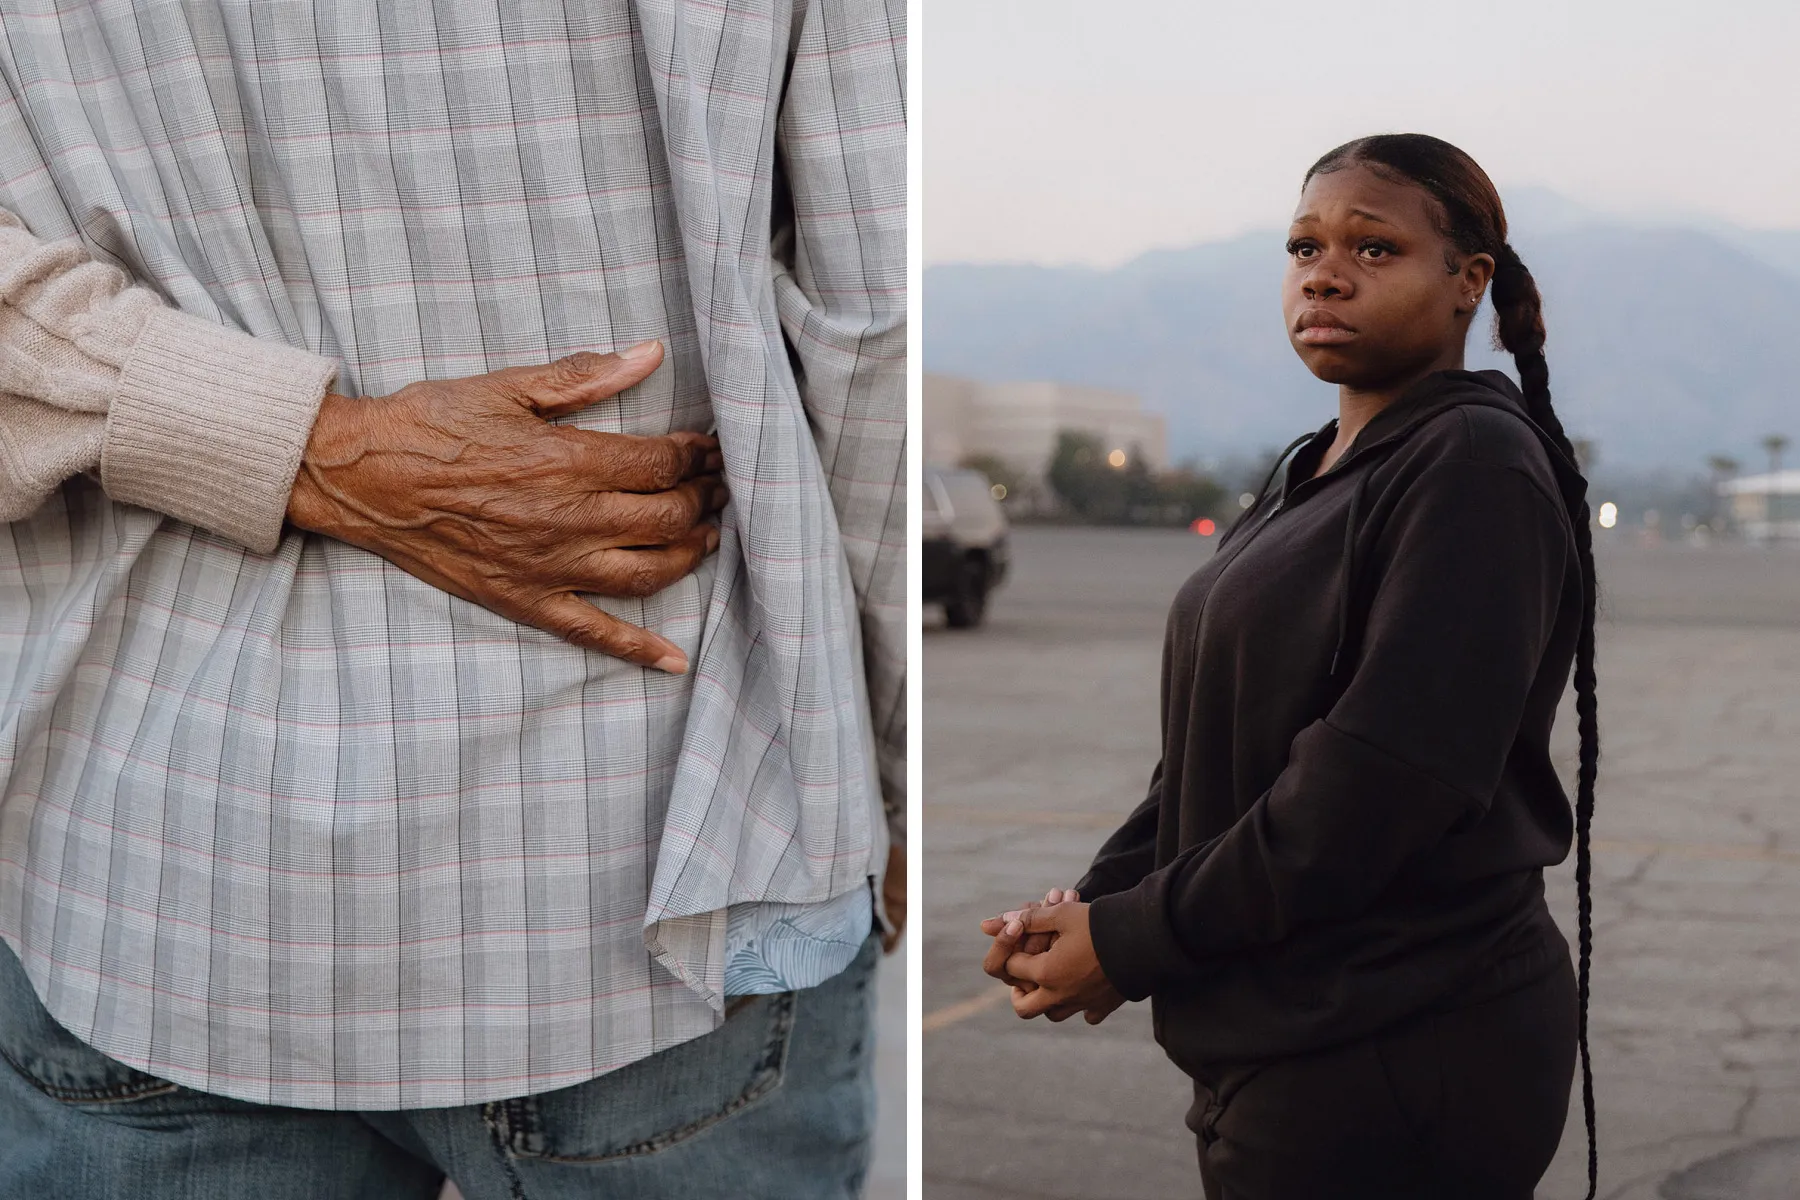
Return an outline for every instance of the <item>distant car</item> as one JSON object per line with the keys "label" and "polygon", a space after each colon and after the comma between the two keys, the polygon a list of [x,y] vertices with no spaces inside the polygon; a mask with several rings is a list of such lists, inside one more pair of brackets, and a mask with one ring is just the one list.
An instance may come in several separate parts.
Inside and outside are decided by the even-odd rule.
{"label": "distant car", "polygon": [[1004,580],[1008,564],[1007,541],[1008,523],[986,477],[977,471],[928,467],[924,470],[924,494],[922,502],[922,588],[925,603],[942,603],[949,626],[962,629],[978,625],[984,618],[988,594]]}

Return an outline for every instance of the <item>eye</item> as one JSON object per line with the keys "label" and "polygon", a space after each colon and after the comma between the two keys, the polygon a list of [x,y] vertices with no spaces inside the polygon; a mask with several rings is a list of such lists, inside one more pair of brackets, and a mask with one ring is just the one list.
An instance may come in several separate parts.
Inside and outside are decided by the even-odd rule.
{"label": "eye", "polygon": [[1290,239],[1286,244],[1286,250],[1289,255],[1303,259],[1309,258],[1311,256],[1301,251],[1316,251],[1316,247],[1312,242],[1301,239]]}
{"label": "eye", "polygon": [[1380,261],[1396,253],[1396,248],[1390,243],[1375,239],[1367,239],[1359,245],[1358,252],[1365,255],[1370,261]]}

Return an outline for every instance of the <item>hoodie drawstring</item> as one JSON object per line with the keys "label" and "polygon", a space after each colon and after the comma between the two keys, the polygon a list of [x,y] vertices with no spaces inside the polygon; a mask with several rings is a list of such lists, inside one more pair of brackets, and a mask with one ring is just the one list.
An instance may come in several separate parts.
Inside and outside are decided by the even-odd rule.
{"label": "hoodie drawstring", "polygon": [[1258,502],[1266,495],[1269,487],[1285,461],[1295,449],[1318,436],[1317,432],[1304,434],[1294,440],[1281,452],[1258,494]]}
{"label": "hoodie drawstring", "polygon": [[1247,522],[1251,514],[1257,511],[1285,461],[1294,450],[1315,437],[1317,433],[1308,433],[1297,438],[1281,451],[1264,482],[1257,492],[1255,501],[1250,508],[1245,510],[1221,538],[1217,548],[1221,549],[1239,527]]}
{"label": "hoodie drawstring", "polygon": [[[1356,537],[1362,500],[1371,472],[1366,468],[1359,472],[1349,506],[1341,568],[1342,576],[1337,615],[1337,643],[1333,651],[1329,676],[1335,678],[1347,661],[1343,652],[1349,636],[1349,616],[1351,604],[1351,590],[1356,574]],[[1302,435],[1288,444],[1278,456],[1256,496],[1256,500],[1222,536],[1218,547],[1221,551],[1224,546],[1253,513],[1258,510],[1284,464],[1293,451],[1319,435],[1315,432]]]}

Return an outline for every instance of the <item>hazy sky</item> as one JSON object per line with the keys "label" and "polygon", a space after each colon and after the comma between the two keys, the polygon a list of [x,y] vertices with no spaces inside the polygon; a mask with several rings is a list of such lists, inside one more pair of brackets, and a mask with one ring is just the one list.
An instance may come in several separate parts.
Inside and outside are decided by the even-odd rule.
{"label": "hazy sky", "polygon": [[1536,0],[1505,4],[1357,0],[1350,4],[1196,3],[1189,0],[922,0],[924,261],[1115,264],[1150,248],[1185,245],[1288,223],[1303,170],[1326,149],[1364,133],[1390,131],[1430,132],[1468,150],[1500,186],[1536,183],[1603,211],[1637,215],[1703,213],[1759,228],[1800,228],[1800,4],[1792,0],[1635,0]]}

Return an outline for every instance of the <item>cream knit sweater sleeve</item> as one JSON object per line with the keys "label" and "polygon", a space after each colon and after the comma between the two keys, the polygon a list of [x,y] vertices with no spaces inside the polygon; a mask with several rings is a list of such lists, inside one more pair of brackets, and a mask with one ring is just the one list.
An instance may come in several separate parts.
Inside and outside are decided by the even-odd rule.
{"label": "cream knit sweater sleeve", "polygon": [[265,553],[276,547],[300,458],[336,363],[284,344],[262,340],[167,307],[147,288],[133,285],[120,270],[92,259],[75,239],[47,243],[33,236],[13,213],[0,208],[0,522],[27,518],[70,476],[96,470],[103,489],[116,500],[166,513]]}

